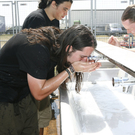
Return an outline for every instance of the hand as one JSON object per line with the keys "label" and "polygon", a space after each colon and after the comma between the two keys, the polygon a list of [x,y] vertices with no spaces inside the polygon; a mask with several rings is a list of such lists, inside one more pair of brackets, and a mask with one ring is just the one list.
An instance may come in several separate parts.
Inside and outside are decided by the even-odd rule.
{"label": "hand", "polygon": [[93,63],[89,62],[77,61],[78,62],[74,62],[72,65],[74,68],[76,73],[77,72],[91,72],[95,70],[100,67],[101,67],[101,63],[97,62],[96,63],[92,62]]}
{"label": "hand", "polygon": [[111,36],[108,40],[108,44],[111,44],[115,46],[120,47],[120,44],[117,38],[113,36]]}

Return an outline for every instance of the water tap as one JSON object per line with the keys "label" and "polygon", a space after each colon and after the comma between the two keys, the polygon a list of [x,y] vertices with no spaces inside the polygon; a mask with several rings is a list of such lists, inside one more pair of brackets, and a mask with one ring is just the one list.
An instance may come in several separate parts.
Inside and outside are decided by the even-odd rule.
{"label": "water tap", "polygon": [[104,57],[100,55],[101,56],[89,56],[88,59],[90,60],[94,60],[96,62],[100,60],[103,60],[104,58]]}
{"label": "water tap", "polygon": [[112,80],[112,84],[114,87],[121,86],[126,86],[129,85],[127,86],[135,85],[135,80],[129,80],[129,78],[125,77],[113,77]]}

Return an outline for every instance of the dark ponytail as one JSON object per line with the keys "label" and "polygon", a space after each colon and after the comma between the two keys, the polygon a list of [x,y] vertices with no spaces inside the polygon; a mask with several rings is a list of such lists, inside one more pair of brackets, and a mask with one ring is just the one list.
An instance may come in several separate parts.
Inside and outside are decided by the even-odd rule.
{"label": "dark ponytail", "polygon": [[41,0],[38,7],[40,9],[45,9],[43,8],[49,7],[53,0]]}
{"label": "dark ponytail", "polygon": [[45,8],[50,6],[52,2],[53,1],[55,1],[57,5],[57,6],[64,2],[71,2],[72,5],[73,1],[73,0],[41,0],[38,6],[39,9],[45,9]]}

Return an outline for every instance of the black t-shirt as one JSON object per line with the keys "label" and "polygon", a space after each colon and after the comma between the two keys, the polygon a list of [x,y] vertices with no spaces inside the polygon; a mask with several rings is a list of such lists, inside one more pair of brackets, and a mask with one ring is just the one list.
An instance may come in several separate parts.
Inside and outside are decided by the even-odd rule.
{"label": "black t-shirt", "polygon": [[[23,24],[23,25],[22,29],[27,28],[37,28],[45,26],[54,26],[59,28],[59,21],[55,19],[51,21],[48,17],[44,9],[37,9],[37,10],[30,13],[25,20]],[[54,69],[52,69],[52,70],[49,76],[50,76],[50,78],[54,76]]]}
{"label": "black t-shirt", "polygon": [[1,50],[0,57],[0,102],[17,102],[28,95],[30,91],[28,86],[27,77],[27,73],[34,77],[38,79],[48,79],[53,74],[52,71],[56,65],[56,63],[50,60],[50,54],[49,49],[45,46],[38,44],[36,44],[32,45],[27,42],[27,39],[25,34],[19,33],[11,38],[3,47]]}
{"label": "black t-shirt", "polygon": [[59,28],[59,21],[55,19],[51,21],[50,20],[44,10],[45,9],[36,9],[38,10],[34,11],[28,15],[23,24],[23,25],[22,29],[27,28],[37,28],[45,26],[54,26]]}

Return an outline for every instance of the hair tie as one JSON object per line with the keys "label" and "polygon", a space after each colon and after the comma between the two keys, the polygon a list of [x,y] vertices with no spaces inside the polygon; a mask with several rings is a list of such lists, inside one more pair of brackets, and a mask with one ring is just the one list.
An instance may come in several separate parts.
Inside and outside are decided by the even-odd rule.
{"label": "hair tie", "polygon": [[47,3],[47,7],[51,2],[52,0],[48,0]]}

